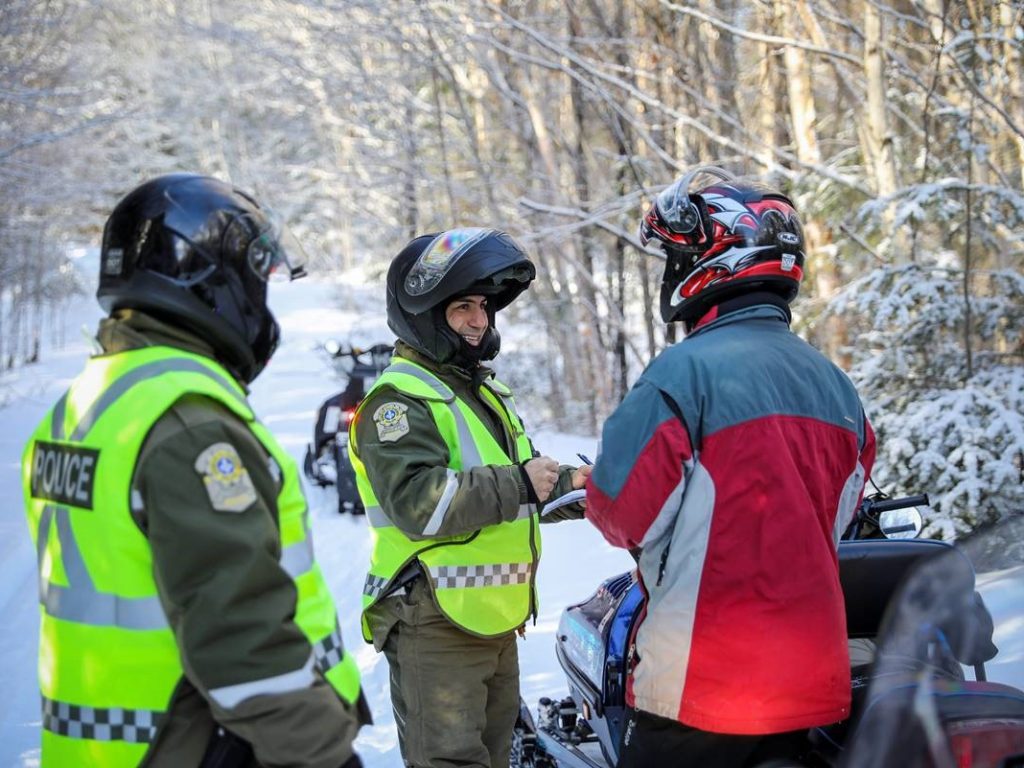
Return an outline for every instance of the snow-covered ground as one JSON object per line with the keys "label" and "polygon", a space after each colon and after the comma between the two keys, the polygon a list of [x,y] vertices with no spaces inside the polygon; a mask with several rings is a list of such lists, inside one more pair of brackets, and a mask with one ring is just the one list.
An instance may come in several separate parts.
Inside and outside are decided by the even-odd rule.
{"label": "snow-covered ground", "polygon": [[[79,326],[94,331],[101,314],[93,299],[85,297],[71,313],[72,341],[64,351],[44,350],[43,361],[0,378],[0,487],[5,503],[0,515],[0,616],[4,617],[0,640],[0,768],[38,765],[40,715],[36,679],[38,616],[35,557],[24,516],[19,469],[21,453],[31,431],[79,371],[90,347]],[[301,461],[319,403],[340,385],[317,346],[330,337],[364,346],[393,339],[384,319],[382,285],[303,280],[292,284],[272,284],[271,301],[283,329],[284,342],[274,359],[254,384],[251,399],[258,414],[297,461]],[[401,768],[397,738],[390,706],[386,660],[361,640],[358,624],[361,591],[369,556],[369,543],[364,518],[338,514],[330,489],[308,488],[317,556],[336,598],[348,648],[354,652],[363,676],[363,685],[374,714],[375,726],[363,729],[356,745],[367,768]],[[586,521],[575,521],[542,526],[544,553],[538,575],[541,610],[536,626],[529,626],[519,649],[524,698],[533,705],[541,695],[561,695],[567,690],[554,656],[554,636],[561,607],[587,597],[605,577],[631,568],[632,562],[626,553],[612,549]],[[534,433],[538,449],[566,463],[577,463],[576,452],[595,455],[596,439],[562,434]],[[92,263],[82,263],[84,275],[95,274]]]}
{"label": "snow-covered ground", "polygon": [[[75,329],[66,350],[44,350],[43,362],[0,376],[0,487],[5,503],[0,514],[0,614],[3,624],[0,640],[0,768],[37,766],[40,717],[36,678],[38,615],[35,558],[25,520],[19,477],[20,454],[31,431],[79,371],[90,347],[79,326],[93,332],[101,314],[91,297],[82,299],[68,316]],[[348,275],[345,284],[310,279],[271,287],[272,302],[283,329],[285,343],[254,386],[251,399],[258,413],[297,461],[301,461],[318,404],[340,386],[318,347],[330,337],[362,346],[393,339],[385,324],[382,285],[361,282],[358,275]],[[376,724],[363,730],[356,745],[368,768],[401,768],[396,733],[389,703],[387,662],[361,641],[358,625],[360,594],[370,552],[364,519],[337,513],[332,489],[307,488],[314,526],[317,555],[336,598],[347,644],[356,656]],[[567,689],[554,656],[554,637],[561,608],[588,597],[602,579],[632,567],[628,554],[610,548],[587,522],[577,521],[542,527],[544,552],[538,578],[542,613],[520,644],[522,691],[532,707],[540,696],[562,696]],[[1024,686],[1024,638],[1019,617],[1024,595],[1019,569],[1011,579],[1004,573],[987,579],[982,588],[997,623],[996,640],[1001,655],[990,668],[990,679]],[[533,434],[538,449],[564,462],[577,464],[576,452],[596,456],[596,438],[538,432]],[[95,274],[95,263],[82,263],[84,276]],[[538,423],[521,402],[527,424]],[[508,348],[514,348],[515,334],[506,334]],[[530,344],[528,335],[521,335],[517,342]]]}

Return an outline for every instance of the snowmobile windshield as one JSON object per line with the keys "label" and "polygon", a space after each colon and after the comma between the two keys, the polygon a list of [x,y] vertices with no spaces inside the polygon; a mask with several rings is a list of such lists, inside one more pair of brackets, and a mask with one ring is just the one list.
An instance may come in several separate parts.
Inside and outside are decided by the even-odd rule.
{"label": "snowmobile windshield", "polygon": [[867,695],[860,705],[860,719],[847,743],[843,768],[981,768],[1024,765],[1024,515],[1018,515],[961,540],[940,555],[925,560],[909,574],[891,604],[878,639]]}

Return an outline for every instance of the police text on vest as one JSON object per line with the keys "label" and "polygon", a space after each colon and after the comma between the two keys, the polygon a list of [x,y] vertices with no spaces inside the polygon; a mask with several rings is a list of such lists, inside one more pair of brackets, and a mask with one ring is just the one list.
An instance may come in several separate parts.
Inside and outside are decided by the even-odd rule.
{"label": "police text on vest", "polygon": [[93,509],[93,486],[99,451],[75,446],[40,441],[35,444],[32,462],[31,493],[33,497],[46,499],[81,508]]}

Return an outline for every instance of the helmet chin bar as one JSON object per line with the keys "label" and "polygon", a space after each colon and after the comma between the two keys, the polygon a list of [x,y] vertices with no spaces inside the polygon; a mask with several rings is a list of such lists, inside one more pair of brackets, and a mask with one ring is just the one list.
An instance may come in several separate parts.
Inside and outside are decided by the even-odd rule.
{"label": "helmet chin bar", "polygon": [[452,364],[462,367],[471,368],[482,362],[494,359],[500,350],[500,335],[493,324],[489,326],[479,344],[475,346],[471,345],[462,337],[444,323],[443,327],[437,327],[437,339],[444,343],[435,345],[439,348],[433,353],[427,355],[440,364]]}
{"label": "helmet chin bar", "polygon": [[500,349],[500,335],[492,323],[488,328],[480,342],[476,347],[468,344],[465,339],[461,339],[462,345],[462,349],[466,351],[466,357],[477,362],[481,362],[491,360],[497,355]]}

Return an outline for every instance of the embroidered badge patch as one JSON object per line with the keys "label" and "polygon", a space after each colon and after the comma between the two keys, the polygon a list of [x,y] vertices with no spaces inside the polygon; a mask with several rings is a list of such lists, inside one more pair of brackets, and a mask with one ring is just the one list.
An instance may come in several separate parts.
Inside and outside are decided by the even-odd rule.
{"label": "embroidered badge patch", "polygon": [[410,432],[407,414],[408,406],[395,402],[390,402],[382,405],[375,410],[373,417],[381,442],[394,442]]}
{"label": "embroidered badge patch", "polygon": [[239,513],[244,511],[258,498],[253,483],[236,450],[230,443],[218,442],[207,447],[197,458],[194,466],[197,472],[201,475],[212,506],[216,511]]}

